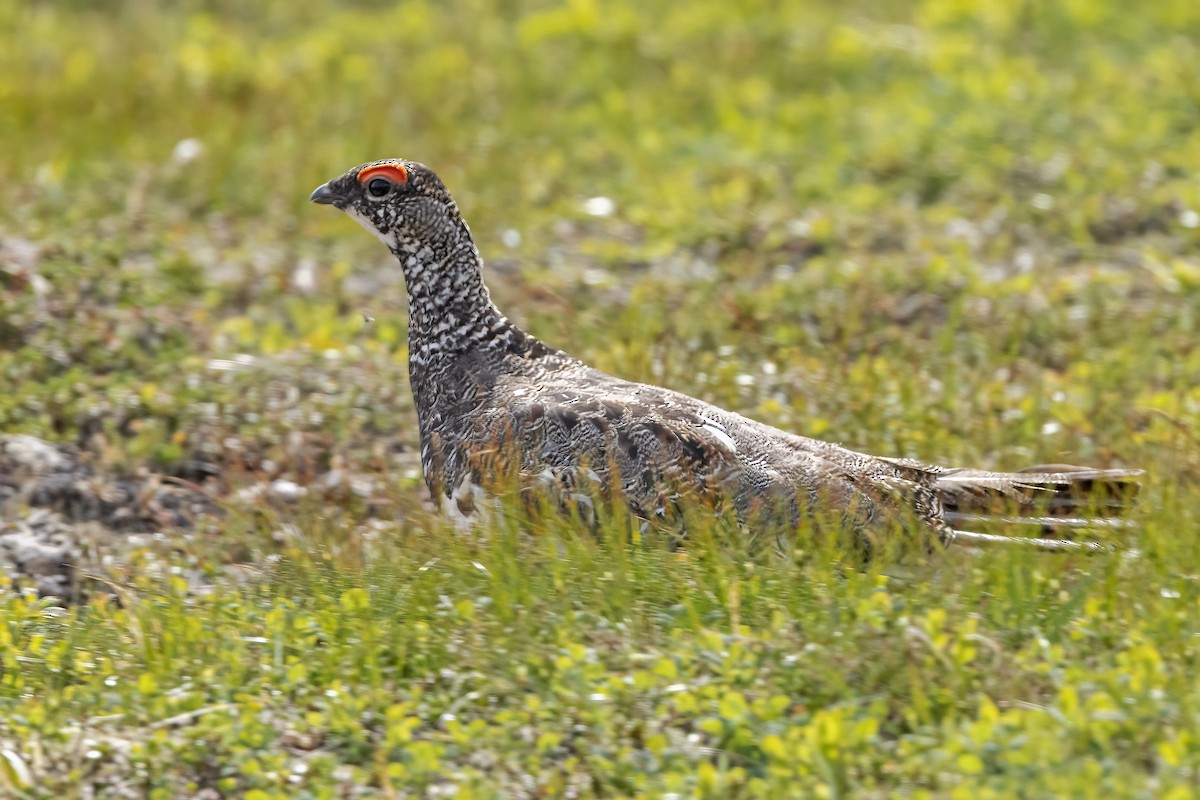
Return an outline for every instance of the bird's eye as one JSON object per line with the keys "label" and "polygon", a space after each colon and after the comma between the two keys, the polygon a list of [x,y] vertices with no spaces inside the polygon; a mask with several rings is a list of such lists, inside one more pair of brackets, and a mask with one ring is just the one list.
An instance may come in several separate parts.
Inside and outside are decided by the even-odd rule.
{"label": "bird's eye", "polygon": [[381,198],[387,195],[391,191],[394,184],[390,181],[384,178],[377,177],[368,181],[366,189],[370,196],[377,198]]}

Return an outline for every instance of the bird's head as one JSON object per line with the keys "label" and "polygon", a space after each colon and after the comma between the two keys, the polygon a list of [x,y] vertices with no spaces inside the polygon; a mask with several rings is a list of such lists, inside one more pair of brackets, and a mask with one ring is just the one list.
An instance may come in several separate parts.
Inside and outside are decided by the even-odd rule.
{"label": "bird's head", "polygon": [[423,164],[391,158],[358,166],[318,187],[309,197],[312,202],[332,205],[344,211],[384,242],[393,252],[414,251],[424,244],[433,244],[437,239],[449,239],[457,232],[465,229],[458,209],[439,177]]}

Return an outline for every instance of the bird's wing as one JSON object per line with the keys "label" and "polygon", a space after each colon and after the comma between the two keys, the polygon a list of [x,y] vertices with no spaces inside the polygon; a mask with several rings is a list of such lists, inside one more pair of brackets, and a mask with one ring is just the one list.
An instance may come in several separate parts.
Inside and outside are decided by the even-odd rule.
{"label": "bird's wing", "polygon": [[548,471],[561,483],[572,486],[582,481],[596,482],[601,488],[618,490],[639,513],[663,513],[665,498],[676,492],[693,491],[703,495],[732,489],[738,474],[737,445],[721,423],[681,404],[653,400],[634,391],[629,397],[610,391],[603,395],[570,389],[522,393],[518,387],[510,398],[477,416],[469,455],[478,474],[542,476]]}
{"label": "bird's wing", "polygon": [[593,383],[584,379],[571,388],[526,385],[513,381],[491,408],[476,417],[481,427],[469,438],[483,447],[475,453],[494,456],[507,450],[508,455],[475,471],[479,475],[520,473],[525,479],[550,477],[568,489],[585,479],[620,494],[639,514],[663,516],[683,494],[703,498],[714,507],[732,509],[741,520],[799,525],[804,519],[862,533],[916,518],[928,529],[940,531],[928,469],[910,462],[881,460],[834,445],[795,436],[669,390],[610,379]]}

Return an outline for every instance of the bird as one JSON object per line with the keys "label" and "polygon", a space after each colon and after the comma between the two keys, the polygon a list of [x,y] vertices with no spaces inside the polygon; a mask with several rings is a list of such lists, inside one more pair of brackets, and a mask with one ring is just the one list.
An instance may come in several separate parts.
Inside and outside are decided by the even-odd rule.
{"label": "bird", "polygon": [[[1103,543],[1057,535],[1062,530],[1120,525],[1116,517],[1136,492],[1140,470],[1047,465],[1010,473],[933,465],[907,458],[876,456],[782,430],[676,391],[609,375],[523,331],[499,310],[484,282],[484,261],[456,202],[434,170],[416,161],[389,159],[359,165],[315,188],[309,200],[340,209],[381,241],[399,262],[407,289],[409,374],[418,420],[422,474],[435,501],[468,518],[481,498],[496,497],[508,480],[567,499],[587,495],[579,490],[591,486],[620,499],[636,517],[649,522],[681,518],[692,507],[732,513],[742,528],[772,524],[785,531],[817,523],[848,532],[867,547],[899,532],[934,546],[1018,543],[1055,551],[1109,550]],[[958,527],[970,523],[976,528],[995,523],[1037,535],[995,534]]]}

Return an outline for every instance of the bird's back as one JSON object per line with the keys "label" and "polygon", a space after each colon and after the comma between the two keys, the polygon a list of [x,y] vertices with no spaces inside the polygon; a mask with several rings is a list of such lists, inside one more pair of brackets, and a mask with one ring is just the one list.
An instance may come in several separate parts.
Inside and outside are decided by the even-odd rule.
{"label": "bird's back", "polygon": [[763,515],[795,525],[819,513],[855,530],[913,517],[931,532],[941,532],[940,508],[931,487],[938,470],[912,462],[878,458],[826,442],[800,437],[674,391],[610,376],[539,342],[511,353],[484,348],[463,355],[442,380],[441,407],[455,406],[453,413],[427,413],[431,424],[422,426],[430,441],[426,471],[431,487],[451,498],[464,483],[478,485],[498,478],[555,484],[570,490],[582,480],[617,490],[635,512],[647,516],[670,516],[679,504],[703,500],[712,507],[732,509],[743,522]]}

